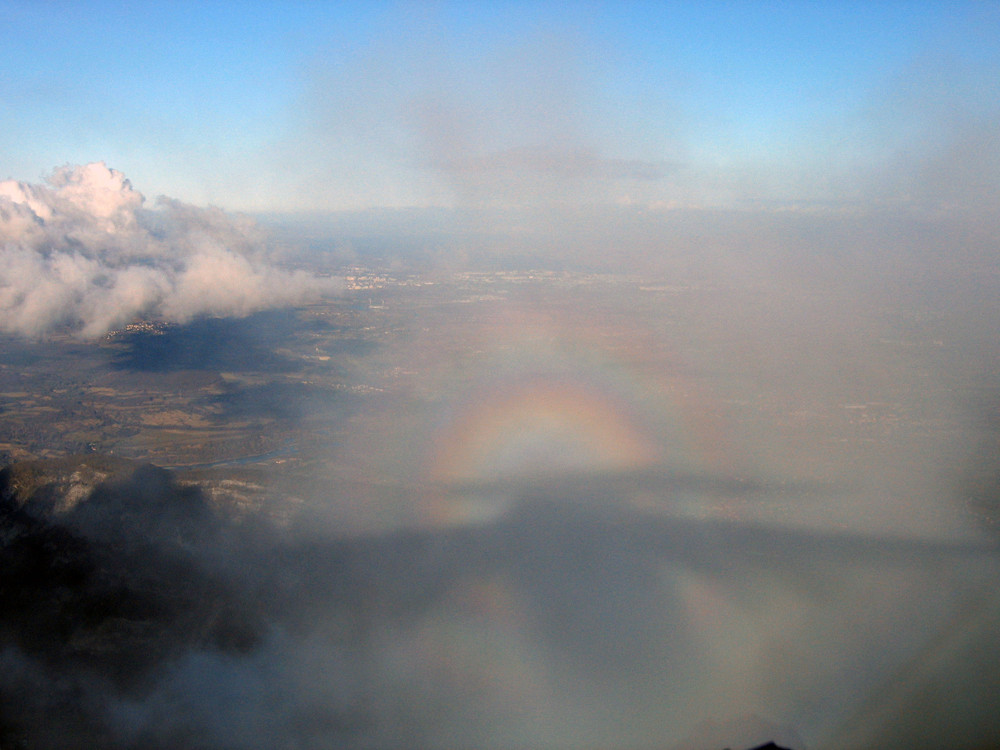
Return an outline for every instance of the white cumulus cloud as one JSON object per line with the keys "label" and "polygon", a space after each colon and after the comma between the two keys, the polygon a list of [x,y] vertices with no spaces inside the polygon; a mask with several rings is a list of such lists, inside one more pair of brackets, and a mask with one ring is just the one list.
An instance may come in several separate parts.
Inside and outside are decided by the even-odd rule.
{"label": "white cumulus cloud", "polygon": [[264,238],[251,218],[229,215],[218,209],[203,209],[162,197],[152,209],[122,173],[100,162],[58,168],[41,185],[9,180],[0,182],[0,330],[35,337],[64,329],[86,338],[97,336],[142,316],[182,323],[200,315],[243,316],[261,309],[307,303],[339,289],[340,281],[277,267],[268,260]]}

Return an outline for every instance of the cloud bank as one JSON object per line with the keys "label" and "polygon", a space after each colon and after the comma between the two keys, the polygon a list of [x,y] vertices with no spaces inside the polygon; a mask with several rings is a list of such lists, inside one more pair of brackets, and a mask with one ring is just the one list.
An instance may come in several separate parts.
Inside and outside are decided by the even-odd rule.
{"label": "cloud bank", "polygon": [[140,317],[182,323],[202,315],[243,316],[261,309],[306,303],[336,290],[340,283],[299,271],[279,269],[266,256],[265,239],[251,219],[230,216],[217,209],[203,209],[160,197],[154,209],[145,208],[145,199],[122,173],[98,161],[84,166],[65,166],[55,170],[42,185],[9,180],[0,183],[0,330],[38,338],[64,329],[84,338],[94,338]]}

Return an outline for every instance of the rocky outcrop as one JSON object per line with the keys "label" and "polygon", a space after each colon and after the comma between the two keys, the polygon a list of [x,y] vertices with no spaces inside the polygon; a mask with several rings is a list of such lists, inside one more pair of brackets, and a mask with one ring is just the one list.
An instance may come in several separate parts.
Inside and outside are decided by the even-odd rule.
{"label": "rocky outcrop", "polygon": [[[142,691],[147,677],[159,664],[193,648],[245,653],[259,641],[262,627],[250,594],[233,583],[212,555],[226,540],[225,528],[196,488],[180,486],[168,471],[153,466],[104,456],[89,455],[52,461],[35,461],[9,465],[0,474],[0,644],[51,669],[64,680],[73,676],[110,683],[111,689],[125,693]],[[0,680],[0,696],[10,688]],[[0,725],[13,719],[0,715]],[[1,712],[12,702],[3,699]]]}

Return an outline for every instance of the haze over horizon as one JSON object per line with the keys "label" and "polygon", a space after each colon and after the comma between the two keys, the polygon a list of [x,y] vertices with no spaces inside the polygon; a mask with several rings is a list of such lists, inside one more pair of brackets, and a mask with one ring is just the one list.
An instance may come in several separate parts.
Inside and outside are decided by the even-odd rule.
{"label": "haze over horizon", "polygon": [[711,207],[809,205],[988,210],[996,202],[1000,103],[1000,9],[988,3],[587,3],[177,3],[126,6],[100,2],[39,4],[14,0],[6,8],[0,48],[6,74],[0,86],[0,176],[34,183],[59,165],[102,161],[126,175],[147,194],[248,212],[343,211],[374,207],[619,205]]}
{"label": "haze over horizon", "polygon": [[[99,2],[68,5],[13,2],[0,38],[8,74],[0,85],[0,219],[9,273],[0,300],[4,329],[40,336],[64,323],[91,337],[150,313],[178,322],[200,313],[241,314],[334,292],[334,283],[267,273],[289,259],[326,271],[358,257],[447,268],[575,268],[819,289],[853,288],[852,306],[864,306],[887,287],[920,297],[929,285],[949,289],[945,306],[976,306],[962,320],[975,329],[989,304],[1000,195],[1000,41],[1000,10],[983,3],[857,4],[575,4],[571,12],[554,3],[190,4],[121,7]],[[218,288],[204,279],[223,270],[235,281]],[[205,225],[217,246],[205,249]]]}

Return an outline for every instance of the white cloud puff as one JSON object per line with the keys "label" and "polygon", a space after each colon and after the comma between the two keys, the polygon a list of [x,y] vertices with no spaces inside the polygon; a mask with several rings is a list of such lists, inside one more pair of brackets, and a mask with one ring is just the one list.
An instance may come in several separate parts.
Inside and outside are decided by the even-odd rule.
{"label": "white cloud puff", "polygon": [[261,309],[306,303],[338,290],[340,281],[277,268],[267,260],[265,241],[252,219],[231,216],[217,209],[202,209],[161,197],[154,209],[145,208],[145,199],[121,173],[100,162],[59,168],[41,186],[12,180],[0,182],[0,330],[35,337],[63,328],[90,339],[142,316],[182,323],[200,315],[243,316]]}

